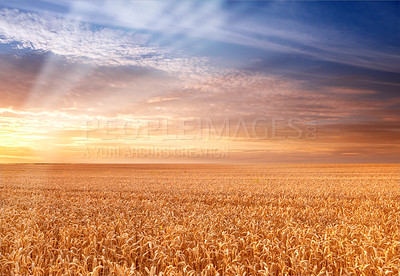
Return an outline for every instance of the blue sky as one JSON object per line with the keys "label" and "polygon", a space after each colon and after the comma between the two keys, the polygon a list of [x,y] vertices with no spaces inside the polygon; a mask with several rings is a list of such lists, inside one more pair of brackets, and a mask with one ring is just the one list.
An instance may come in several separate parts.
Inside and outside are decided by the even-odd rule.
{"label": "blue sky", "polygon": [[63,111],[69,116],[153,116],[180,118],[208,115],[220,120],[223,116],[245,116],[250,119],[260,115],[277,116],[318,117],[322,131],[328,137],[319,147],[323,153],[329,143],[335,144],[337,151],[331,152],[336,157],[354,147],[357,140],[365,144],[355,156],[364,156],[371,145],[365,138],[372,132],[383,161],[390,152],[398,150],[396,135],[398,131],[400,102],[399,94],[400,80],[400,3],[396,1],[187,1],[117,1],[9,1],[0,3],[0,81],[4,112],[56,112]]}
{"label": "blue sky", "polygon": [[276,65],[278,58],[283,64],[287,59],[296,66],[303,65],[308,67],[316,61],[336,63],[362,68],[400,73],[398,58],[400,33],[399,28],[399,2],[395,1],[390,2],[322,1],[279,2],[247,1],[243,2],[237,1],[206,1],[200,2],[188,1],[183,4],[175,1],[155,2],[138,1],[134,2],[118,1],[97,2],[83,1],[62,1],[58,3],[43,1],[12,1],[1,4],[6,7],[19,9],[23,12],[47,13],[76,18],[91,24],[93,28],[101,26],[150,34],[149,42],[168,47],[176,51],[182,50],[189,55],[210,56],[215,63],[221,60],[221,64],[247,66],[246,59],[261,59],[266,66],[271,62]]}
{"label": "blue sky", "polygon": [[[233,68],[251,70],[259,70],[270,73],[311,80],[340,75],[360,75],[364,78],[385,82],[388,87],[392,81],[397,86],[398,73],[400,73],[399,46],[400,31],[399,24],[399,2],[313,1],[285,1],[275,2],[253,1],[189,1],[183,4],[173,1],[158,2],[154,1],[147,2],[139,1],[134,2],[118,1],[95,2],[85,1],[62,1],[55,3],[51,1],[9,1],[4,7],[20,9],[20,13],[31,12],[39,14],[43,18],[54,16],[66,16],[72,20],[77,19],[88,23],[92,29],[110,28],[144,35],[146,42],[140,46],[154,45],[168,51],[168,55],[174,58],[178,56],[207,58],[208,65],[219,68]],[[39,51],[51,51],[51,49],[42,49],[37,45],[32,45]],[[8,48],[14,48],[17,39],[10,43]],[[125,53],[119,58],[124,59],[129,58],[129,54]],[[148,55],[158,55],[156,49]],[[377,71],[389,73],[380,75]],[[7,45],[1,49],[7,49]]]}

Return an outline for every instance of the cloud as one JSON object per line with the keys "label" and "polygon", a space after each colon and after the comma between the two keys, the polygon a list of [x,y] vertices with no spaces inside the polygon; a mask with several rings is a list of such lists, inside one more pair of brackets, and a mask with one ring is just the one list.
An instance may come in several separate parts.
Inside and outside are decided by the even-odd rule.
{"label": "cloud", "polygon": [[[393,160],[398,148],[399,113],[389,107],[399,102],[399,97],[389,102],[365,100],[364,97],[374,95],[374,91],[339,87],[325,87],[323,92],[305,89],[302,82],[267,74],[242,71],[237,71],[205,79],[201,82],[191,82],[177,90],[172,89],[159,96],[149,95],[136,102],[128,108],[122,107],[120,103],[127,103],[124,93],[118,94],[113,92],[115,102],[110,105],[119,114],[115,116],[101,109],[95,112],[79,109],[50,110],[34,109],[16,110],[12,108],[0,108],[0,140],[2,145],[8,147],[24,147],[33,150],[26,155],[35,156],[44,156],[42,160],[54,160],[45,155],[54,152],[63,152],[61,160],[79,160],[81,154],[86,145],[104,146],[138,144],[142,139],[130,141],[105,141],[98,137],[88,141],[78,141],[87,125],[87,121],[100,120],[104,122],[117,120],[135,122],[139,120],[144,122],[143,130],[150,128],[147,123],[159,119],[170,119],[169,136],[179,132],[177,127],[180,118],[212,118],[215,127],[220,131],[225,117],[231,119],[233,134],[239,118],[243,118],[251,131],[251,122],[258,117],[270,119],[274,116],[283,118],[298,117],[302,120],[298,126],[304,130],[307,116],[315,116],[319,137],[315,140],[257,140],[246,137],[244,132],[237,133],[240,139],[217,141],[232,148],[231,160],[285,161],[318,160],[354,160],[359,157],[364,160]],[[91,83],[96,83],[100,87],[109,82],[123,91],[124,77],[117,79],[106,72],[99,71],[85,84],[81,84],[80,89],[87,90]],[[165,147],[181,145],[181,140],[166,139],[160,130],[151,132],[151,139],[146,141],[147,145]],[[198,141],[185,140],[185,144],[196,146]],[[382,118],[392,118],[398,121],[381,122]],[[110,102],[99,98],[103,92],[93,98],[102,102]],[[12,160],[13,156],[8,154],[7,160]],[[267,121],[268,128],[271,122]]]}
{"label": "cloud", "polygon": [[152,98],[148,100],[148,103],[158,103],[168,101],[178,100],[180,98],[176,97],[154,97],[156,98]]}
{"label": "cloud", "polygon": [[[236,9],[229,9],[221,2],[207,2],[197,3],[193,2],[177,3],[173,1],[161,2],[123,2],[107,1],[96,3],[76,1],[72,3],[70,7],[76,16],[80,16],[91,22],[102,24],[114,24],[118,26],[157,32],[161,34],[161,40],[173,44],[185,44],[191,46],[191,40],[187,38],[178,42],[173,40],[175,35],[183,35],[187,37],[198,38],[257,48],[271,52],[306,56],[312,59],[321,60],[365,68],[399,73],[400,58],[398,45],[386,45],[382,43],[378,43],[369,37],[348,29],[342,29],[337,26],[319,26],[300,18],[291,18],[286,9],[296,10],[297,5],[276,2],[254,7],[252,3],[246,3]],[[301,7],[298,12],[294,11],[295,15],[302,12]],[[242,11],[247,10],[247,15]]]}
{"label": "cloud", "polygon": [[[343,39],[348,35],[328,29],[322,32],[320,26],[309,26],[304,22],[290,21],[287,17],[280,20],[273,16],[265,21],[244,15],[240,10],[233,12],[223,8],[222,2],[195,3],[155,2],[121,2],[109,1],[97,3],[74,1],[68,14],[38,13],[0,8],[0,43],[6,43],[5,49],[20,48],[0,56],[0,94],[2,98],[0,105],[0,159],[11,160],[18,157],[34,157],[39,150],[43,156],[59,151],[69,156],[80,151],[85,143],[103,145],[101,140],[78,141],[87,121],[100,120],[144,121],[145,126],[148,121],[167,118],[172,124],[171,135],[175,133],[180,119],[204,117],[212,119],[216,127],[221,126],[226,118],[231,118],[235,127],[239,117],[250,123],[257,118],[283,117],[287,119],[293,117],[302,119],[301,126],[307,124],[308,117],[314,117],[318,124],[319,138],[315,141],[249,141],[241,129],[238,141],[224,141],[236,151],[238,158],[258,160],[303,160],[347,156],[362,157],[398,155],[399,113],[397,94],[384,95],[382,85],[398,85],[395,81],[396,74],[380,73],[382,77],[368,79],[351,76],[343,81],[339,78],[354,71],[340,71],[345,65],[338,65],[340,73],[329,79],[324,75],[301,80],[266,73],[269,69],[256,71],[262,64],[282,55],[293,70],[294,64],[300,73],[308,73],[302,68],[310,65],[317,74],[321,71],[323,60],[386,71],[398,71],[399,56],[392,50],[374,48],[357,40]],[[212,61],[205,58],[191,57],[174,49],[206,44],[211,40],[263,49],[254,56],[235,57],[235,47],[225,44],[229,59],[254,63],[249,69],[222,69],[210,66]],[[162,141],[160,130],[145,145],[177,146],[183,141]],[[294,53],[315,61],[309,63],[293,58]],[[16,148],[29,150],[19,152],[11,153]],[[376,80],[380,87],[368,84]]]}
{"label": "cloud", "polygon": [[138,33],[93,25],[69,17],[47,13],[30,13],[12,9],[2,8],[0,12],[0,43],[9,44],[18,49],[29,49],[41,52],[49,52],[66,58],[72,62],[87,63],[102,66],[135,66],[155,69],[182,75],[188,75],[194,71],[203,72],[207,71],[206,58],[188,57],[180,53],[173,52],[167,48],[148,43],[149,34]]}

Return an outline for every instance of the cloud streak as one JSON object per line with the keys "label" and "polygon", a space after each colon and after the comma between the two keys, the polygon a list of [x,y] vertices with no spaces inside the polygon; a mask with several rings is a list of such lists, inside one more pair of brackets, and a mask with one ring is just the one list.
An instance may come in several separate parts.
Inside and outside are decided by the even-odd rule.
{"label": "cloud streak", "polygon": [[206,70],[206,59],[186,56],[182,54],[172,52],[167,48],[148,43],[149,34],[138,33],[114,29],[107,27],[100,27],[68,17],[46,13],[35,13],[23,12],[13,9],[2,8],[0,12],[0,43],[10,44],[19,49],[29,49],[41,52],[49,52],[66,58],[71,62],[86,63],[101,66],[133,66],[156,69],[176,74],[189,74],[195,70],[202,72]]}
{"label": "cloud streak", "polygon": [[[103,2],[99,5],[89,2],[77,2],[72,3],[72,8],[77,16],[81,16],[94,23],[107,24],[114,24],[125,27],[162,33],[162,41],[171,41],[175,35],[179,34],[194,38],[199,38],[256,48],[271,52],[306,56],[310,58],[375,70],[379,70],[400,73],[400,50],[399,45],[388,45],[377,44],[367,36],[348,30],[339,29],[335,26],[324,27],[289,18],[287,11],[288,3],[273,3],[256,11],[250,10],[249,15],[243,14],[239,9],[250,8],[246,6],[228,10],[220,3],[205,2],[201,4],[189,2],[178,5],[174,1],[160,2]],[[181,43],[190,45],[190,39],[185,39]],[[286,15],[278,17],[273,13]],[[164,12],[168,10],[168,15]],[[262,19],[258,18],[262,15]]]}
{"label": "cloud streak", "polygon": [[[229,146],[234,160],[272,161],[321,160],[394,160],[399,151],[400,98],[397,93],[399,65],[399,46],[389,39],[372,43],[380,29],[374,29],[374,37],[341,27],[337,20],[332,24],[315,23],[315,15],[306,16],[297,10],[299,5],[322,6],[319,2],[295,4],[287,11],[287,2],[183,2],[102,1],[94,3],[87,1],[72,1],[59,4],[42,2],[35,7],[27,2],[10,2],[19,9],[0,8],[0,145],[0,160],[69,161],[78,162],[84,146],[124,146],[128,145],[161,147],[198,146]],[[143,135],[136,140],[112,140],[107,142],[96,136],[83,141],[83,131],[88,129],[87,122],[130,122],[131,132],[136,121],[144,131],[152,130],[150,137]],[[271,122],[282,119],[287,123],[292,119],[298,119],[298,127],[304,129],[312,123],[318,126],[318,140],[301,140],[248,138],[248,132],[271,130]],[[219,140],[180,140],[173,137],[181,133],[180,122],[199,119],[212,120],[216,127],[222,126],[228,118],[233,125],[231,130]],[[170,132],[164,133],[164,127],[153,124],[160,120],[170,122]],[[294,134],[296,129],[286,125],[284,130]],[[239,122],[249,127],[235,130]],[[201,125],[202,130],[210,131],[211,125]],[[254,130],[251,124],[261,118]],[[343,10],[331,12],[343,16]],[[236,134],[238,139],[230,139],[230,134]],[[356,14],[354,22],[361,19]],[[104,125],[99,130],[108,131]]]}

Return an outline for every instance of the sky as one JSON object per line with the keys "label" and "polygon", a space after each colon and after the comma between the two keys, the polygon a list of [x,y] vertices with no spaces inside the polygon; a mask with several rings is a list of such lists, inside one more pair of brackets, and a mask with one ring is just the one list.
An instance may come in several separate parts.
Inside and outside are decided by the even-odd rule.
{"label": "sky", "polygon": [[396,1],[153,1],[18,1],[0,1],[0,163],[45,162],[112,163],[116,162],[273,163],[298,162],[308,163],[399,162],[400,152],[400,2]]}

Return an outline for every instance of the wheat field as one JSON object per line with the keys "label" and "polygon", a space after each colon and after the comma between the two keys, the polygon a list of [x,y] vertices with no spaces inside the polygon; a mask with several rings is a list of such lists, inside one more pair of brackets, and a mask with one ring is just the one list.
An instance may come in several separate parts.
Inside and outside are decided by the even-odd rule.
{"label": "wheat field", "polygon": [[400,164],[310,165],[107,165],[11,164],[1,166],[0,199],[0,275],[344,275],[400,275]]}

